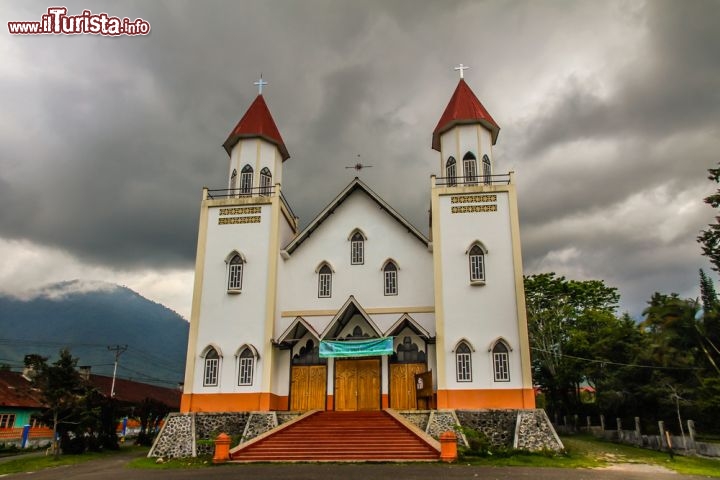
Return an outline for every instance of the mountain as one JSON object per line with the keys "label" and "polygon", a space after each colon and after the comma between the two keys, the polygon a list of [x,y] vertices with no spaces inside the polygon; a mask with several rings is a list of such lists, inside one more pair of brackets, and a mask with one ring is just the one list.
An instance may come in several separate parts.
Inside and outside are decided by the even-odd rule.
{"label": "mountain", "polygon": [[189,325],[180,315],[164,306],[149,300],[125,287],[108,283],[74,280],[50,285],[25,298],[21,298],[0,294],[0,364],[8,364],[14,369],[21,369],[25,354],[37,353],[55,360],[60,349],[66,346],[79,361],[77,365],[89,365],[95,374],[112,375],[115,353],[107,348],[127,345],[127,349],[119,356],[118,377],[166,386],[175,386],[183,380]]}

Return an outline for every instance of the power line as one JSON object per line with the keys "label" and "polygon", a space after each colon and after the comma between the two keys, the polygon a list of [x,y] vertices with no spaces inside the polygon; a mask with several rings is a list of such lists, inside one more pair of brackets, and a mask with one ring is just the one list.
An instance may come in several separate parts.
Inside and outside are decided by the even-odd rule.
{"label": "power line", "polygon": [[561,357],[584,361],[591,363],[598,363],[608,365],[624,366],[628,367],[639,368],[666,370],[697,371],[703,368],[695,367],[669,367],[648,365],[632,364],[604,360],[592,359],[554,352],[535,347],[531,347],[532,350],[552,354]]}

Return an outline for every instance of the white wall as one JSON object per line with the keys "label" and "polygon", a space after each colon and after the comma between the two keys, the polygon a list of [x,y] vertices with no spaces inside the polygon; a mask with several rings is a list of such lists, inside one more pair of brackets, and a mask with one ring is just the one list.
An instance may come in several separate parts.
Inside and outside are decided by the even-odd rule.
{"label": "white wall", "polygon": [[[441,196],[439,200],[440,217],[432,220],[441,233],[442,274],[445,332],[445,344],[436,348],[443,348],[446,356],[446,378],[449,389],[496,388],[501,389],[522,387],[519,340],[508,192],[496,191],[484,193],[497,195],[497,212],[451,214],[451,196]],[[506,339],[513,350],[509,352],[510,364],[510,382],[494,382],[491,354],[488,350],[492,342],[499,337]],[[455,357],[452,351],[458,341],[464,338],[468,339],[476,351],[472,355],[473,382],[456,382]],[[470,285],[467,249],[476,240],[481,241],[489,252],[485,255],[486,285]]]}
{"label": "white wall", "polygon": [[[207,345],[213,344],[220,348],[222,355],[219,383],[218,387],[203,387],[204,360],[198,358],[194,375],[193,393],[211,393],[252,392],[260,391],[262,366],[265,357],[262,352],[256,365],[253,386],[237,386],[236,350],[244,344],[252,344],[260,351],[264,342],[265,303],[268,279],[268,241],[271,224],[271,205],[261,205],[261,222],[235,225],[218,225],[220,207],[209,207],[202,301],[200,311],[196,354],[200,355]],[[235,249],[248,260],[244,267],[241,294],[227,293],[227,270],[226,257]]]}

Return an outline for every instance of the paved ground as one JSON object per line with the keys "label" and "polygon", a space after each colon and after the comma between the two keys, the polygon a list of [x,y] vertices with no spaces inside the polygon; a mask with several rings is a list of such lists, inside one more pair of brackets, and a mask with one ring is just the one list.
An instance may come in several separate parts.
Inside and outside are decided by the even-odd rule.
{"label": "paved ground", "polygon": [[81,464],[36,472],[0,476],[4,480],[26,479],[31,480],[179,480],[191,479],[214,480],[251,479],[274,480],[383,480],[424,480],[457,479],[508,480],[521,479],[546,480],[696,480],[703,477],[681,475],[669,472],[658,471],[657,467],[627,466],[620,465],[607,469],[575,469],[531,468],[514,467],[510,468],[478,467],[463,465],[423,464],[336,464],[228,465],[188,470],[171,469],[165,470],[128,469],[126,464],[139,454],[123,454]]}

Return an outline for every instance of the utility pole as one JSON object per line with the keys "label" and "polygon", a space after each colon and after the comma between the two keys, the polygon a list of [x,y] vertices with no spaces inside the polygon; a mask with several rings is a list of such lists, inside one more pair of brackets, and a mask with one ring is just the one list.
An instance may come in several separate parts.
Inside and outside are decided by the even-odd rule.
{"label": "utility pole", "polygon": [[127,345],[117,345],[113,346],[109,346],[107,347],[109,351],[115,351],[115,357],[113,375],[111,390],[111,398],[115,398],[115,385],[118,363],[120,355],[126,351],[128,347]]}

